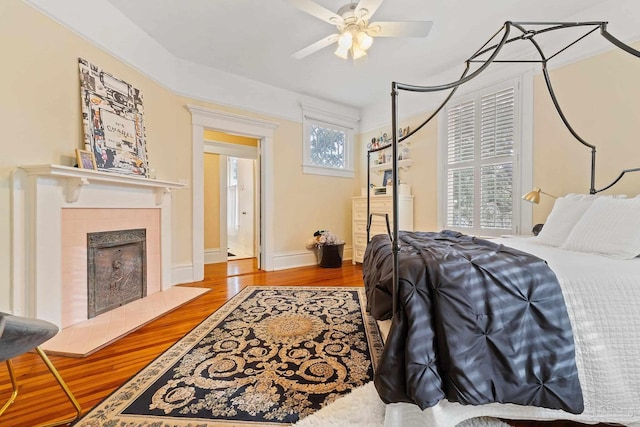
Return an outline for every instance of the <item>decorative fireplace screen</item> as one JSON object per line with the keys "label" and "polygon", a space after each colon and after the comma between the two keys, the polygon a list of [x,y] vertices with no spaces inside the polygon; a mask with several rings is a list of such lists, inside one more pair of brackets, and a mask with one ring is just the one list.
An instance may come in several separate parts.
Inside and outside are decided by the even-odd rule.
{"label": "decorative fireplace screen", "polygon": [[146,279],[146,229],[133,229],[127,230],[87,233],[88,293],[88,318],[92,318],[98,315],[138,299],[145,297],[147,292]]}

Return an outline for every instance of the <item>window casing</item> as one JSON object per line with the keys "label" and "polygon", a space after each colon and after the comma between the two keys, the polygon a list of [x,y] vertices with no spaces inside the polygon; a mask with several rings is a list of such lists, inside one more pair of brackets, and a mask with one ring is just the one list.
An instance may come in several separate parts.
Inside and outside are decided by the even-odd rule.
{"label": "window casing", "polygon": [[531,165],[521,166],[522,137],[521,90],[520,78],[513,78],[499,84],[487,87],[450,101],[444,111],[444,117],[441,121],[444,131],[440,140],[441,164],[441,194],[439,198],[441,226],[473,235],[489,236],[520,233],[522,222],[520,204],[521,183],[529,181],[524,175],[530,175]]}
{"label": "window casing", "polygon": [[343,116],[334,115],[326,111],[311,107],[303,104],[303,173],[354,178],[354,131],[357,121],[347,115]]}

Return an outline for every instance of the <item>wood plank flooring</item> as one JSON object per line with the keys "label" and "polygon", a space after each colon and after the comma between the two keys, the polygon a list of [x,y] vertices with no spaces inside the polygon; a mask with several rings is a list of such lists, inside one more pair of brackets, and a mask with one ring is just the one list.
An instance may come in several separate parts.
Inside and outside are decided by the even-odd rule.
{"label": "wood plank flooring", "polygon": [[[322,268],[314,266],[273,272],[257,271],[255,259],[244,259],[220,264],[205,265],[205,277],[203,281],[179,286],[207,287],[211,291],[150,323],[86,358],[74,358],[59,356],[49,356],[52,361],[81,405],[84,413],[110,394],[246,286],[255,285],[290,286],[294,285],[315,286],[363,286],[361,265],[354,266],[346,261],[341,268]],[[34,352],[12,359],[20,391],[17,399],[0,418],[0,427],[30,427],[71,416],[74,410],[38,356]],[[0,366],[0,407],[9,398],[11,387],[6,367],[3,362]],[[551,425],[555,427],[576,426],[580,424],[567,422],[509,422],[516,427],[531,427],[539,425]]]}

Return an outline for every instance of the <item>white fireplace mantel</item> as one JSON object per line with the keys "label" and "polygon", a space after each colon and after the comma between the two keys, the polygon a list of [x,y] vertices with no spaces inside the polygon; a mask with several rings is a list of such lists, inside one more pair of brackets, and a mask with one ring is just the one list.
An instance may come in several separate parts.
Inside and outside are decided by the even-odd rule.
{"label": "white fireplace mantel", "polygon": [[185,184],[146,178],[129,175],[120,175],[112,173],[52,164],[47,165],[21,166],[20,169],[26,172],[27,175],[46,176],[58,177],[66,181],[65,190],[67,203],[73,203],[77,202],[83,187],[96,183],[118,186],[129,186],[152,189],[156,196],[156,205],[161,205],[163,200],[164,196],[170,193],[171,189],[179,189],[185,187]]}
{"label": "white fireplace mantel", "polygon": [[171,277],[171,190],[183,188],[187,184],[50,164],[48,165],[22,166],[12,172],[12,310],[15,314],[35,317],[50,321],[60,326],[63,310],[61,256],[62,237],[61,226],[63,209],[158,209],[160,214],[160,262],[161,268],[160,289],[165,290],[172,286]]}

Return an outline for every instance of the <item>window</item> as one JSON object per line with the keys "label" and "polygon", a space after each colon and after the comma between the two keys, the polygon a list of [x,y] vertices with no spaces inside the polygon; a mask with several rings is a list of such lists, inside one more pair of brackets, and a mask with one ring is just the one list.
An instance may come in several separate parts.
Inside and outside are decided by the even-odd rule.
{"label": "window", "polygon": [[458,230],[467,234],[491,236],[508,233],[517,233],[520,228],[519,208],[520,178],[522,171],[518,161],[521,147],[519,100],[519,79],[512,79],[504,83],[484,89],[451,101],[444,112],[444,137],[441,141],[444,155],[443,185],[444,197],[440,198],[443,223],[445,228]]}
{"label": "window", "polygon": [[341,111],[345,113],[331,111],[327,108],[321,108],[304,103],[303,108],[303,173],[337,176],[354,178],[354,129],[358,119],[352,111]]}

